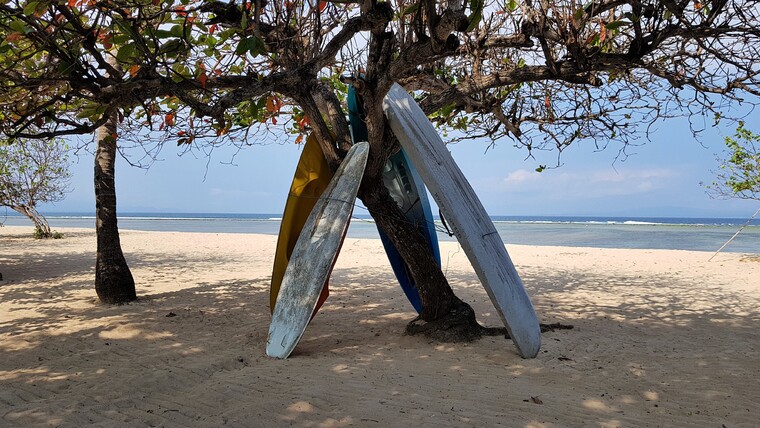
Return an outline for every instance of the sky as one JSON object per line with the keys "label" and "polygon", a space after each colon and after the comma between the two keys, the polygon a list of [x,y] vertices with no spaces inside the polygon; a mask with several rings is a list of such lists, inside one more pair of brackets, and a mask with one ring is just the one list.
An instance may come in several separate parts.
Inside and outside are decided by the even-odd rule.
{"label": "sky", "polygon": [[[711,199],[699,182],[710,182],[718,165],[714,155],[722,151],[724,134],[712,128],[700,143],[694,140],[684,119],[674,119],[656,126],[648,143],[628,151],[631,155],[625,161],[615,160],[618,152],[616,146],[600,152],[590,144],[576,144],[563,153],[561,167],[538,173],[534,169],[541,164],[556,165],[556,152],[542,154],[536,159],[526,158],[527,152],[514,147],[510,140],[497,141],[496,146],[486,151],[490,141],[468,141],[448,146],[454,158],[472,185],[490,215],[545,216],[718,217],[748,218],[759,207],[757,201]],[[232,150],[217,150],[210,160],[202,155],[178,155],[170,145],[166,146],[155,164],[148,170],[135,168],[119,157],[116,167],[118,212],[183,213],[257,213],[276,214],[282,212],[300,151],[299,145],[262,142],[238,153],[231,164]],[[93,155],[80,152],[71,165],[71,191],[62,202],[40,206],[42,213],[79,212],[94,213]],[[356,214],[367,214],[358,208]],[[733,129],[722,130],[732,135]]]}

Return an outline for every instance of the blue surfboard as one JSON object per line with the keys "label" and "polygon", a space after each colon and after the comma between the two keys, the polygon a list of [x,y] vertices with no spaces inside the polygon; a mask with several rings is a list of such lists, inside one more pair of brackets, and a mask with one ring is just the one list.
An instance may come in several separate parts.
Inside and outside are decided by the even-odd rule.
{"label": "blue surfboard", "polygon": [[[391,157],[385,167],[383,174],[383,181],[390,194],[405,214],[406,219],[415,225],[425,238],[439,266],[440,266],[440,252],[433,217],[425,186],[403,149]],[[417,287],[406,265],[398,251],[384,232],[378,227],[380,237],[392,268],[407,298],[418,313],[422,311],[422,304]],[[355,143],[368,140],[368,133],[363,119],[364,115],[363,106],[353,87],[349,85],[348,98],[348,106],[352,137]]]}

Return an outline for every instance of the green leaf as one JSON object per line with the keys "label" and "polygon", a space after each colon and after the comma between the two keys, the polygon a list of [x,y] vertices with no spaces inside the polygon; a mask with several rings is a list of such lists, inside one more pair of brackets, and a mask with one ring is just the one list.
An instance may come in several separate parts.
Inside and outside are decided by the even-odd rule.
{"label": "green leaf", "polygon": [[175,56],[170,54],[175,54],[183,50],[184,46],[185,46],[182,40],[178,39],[173,39],[168,41],[161,46],[159,50],[159,54],[166,55]]}
{"label": "green leaf", "polygon": [[605,25],[606,30],[615,30],[622,26],[627,26],[631,25],[631,22],[626,21],[622,20],[616,20]]}
{"label": "green leaf", "polygon": [[33,15],[35,14],[39,5],[39,1],[31,1],[24,6],[23,10],[24,14],[28,16]]}
{"label": "green leaf", "polygon": [[181,37],[176,35],[171,31],[161,29],[157,29],[153,31],[153,33],[157,39],[158,37],[159,39],[164,38]]}
{"label": "green leaf", "polygon": [[403,18],[404,16],[415,13],[419,10],[419,3],[416,3],[406,8],[400,13],[399,17]]}
{"label": "green leaf", "polygon": [[133,43],[129,43],[120,47],[116,55],[116,59],[120,62],[125,63],[131,62],[138,54],[136,45]]}
{"label": "green leaf", "polygon": [[23,21],[19,20],[13,20],[9,25],[12,31],[24,34],[27,34],[30,30],[30,28],[26,27],[25,23]]}
{"label": "green leaf", "polygon": [[470,4],[470,8],[472,13],[468,19],[469,23],[466,31],[469,32],[475,29],[479,24],[483,16],[483,12],[484,0],[471,0]]}
{"label": "green leaf", "polygon": [[254,35],[253,35],[240,41],[236,49],[235,53],[239,55],[243,55],[246,53],[250,53],[253,57],[267,52],[263,41]]}

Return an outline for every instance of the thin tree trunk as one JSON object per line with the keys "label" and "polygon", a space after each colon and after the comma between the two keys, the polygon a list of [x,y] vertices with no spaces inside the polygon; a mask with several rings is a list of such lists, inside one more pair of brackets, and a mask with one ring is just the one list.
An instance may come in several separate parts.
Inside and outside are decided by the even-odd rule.
{"label": "thin tree trunk", "polygon": [[103,303],[116,304],[125,303],[136,299],[135,283],[122,251],[117,224],[115,178],[116,138],[117,117],[114,112],[106,124],[97,130],[97,149],[95,159],[94,179],[96,204],[96,228],[97,242],[96,275],[95,283],[97,295]]}
{"label": "thin tree trunk", "polygon": [[394,244],[409,268],[411,275],[414,279],[419,291],[423,309],[419,318],[428,321],[432,321],[446,314],[454,307],[460,304],[461,300],[454,294],[428,246],[423,236],[416,227],[408,222],[397,205],[381,182],[373,180],[372,184],[366,185],[362,188],[361,198],[378,225],[387,235]]}
{"label": "thin tree trunk", "polygon": [[40,238],[48,238],[52,236],[52,234],[48,223],[44,216],[38,213],[34,207],[23,205],[19,206],[11,206],[12,209],[28,217],[33,223],[35,227],[35,237]]}

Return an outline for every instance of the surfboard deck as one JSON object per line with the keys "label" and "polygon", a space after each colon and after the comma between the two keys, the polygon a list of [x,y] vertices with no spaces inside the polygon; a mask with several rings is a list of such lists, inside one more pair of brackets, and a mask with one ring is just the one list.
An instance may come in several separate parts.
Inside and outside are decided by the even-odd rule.
{"label": "surfboard deck", "polygon": [[532,303],[496,229],[474,191],[453,159],[430,121],[411,96],[399,84],[394,84],[382,103],[384,111],[392,129],[436,201],[461,245],[508,331],[521,356],[531,358],[536,357],[541,345],[540,325]]}
{"label": "surfboard deck", "polygon": [[[422,180],[402,149],[389,159],[383,172],[383,181],[391,196],[404,213],[407,220],[415,225],[423,235],[437,262],[440,267],[440,251],[433,218],[425,187]],[[378,227],[379,234],[393,271],[406,297],[418,313],[422,311],[422,302],[415,282],[412,277],[406,264],[400,254],[387,235]],[[353,142],[367,141],[368,137],[366,126],[362,118],[364,114],[360,101],[353,87],[349,87],[348,94],[348,106]]]}
{"label": "surfboard deck", "polygon": [[[324,158],[322,151],[314,135],[310,134],[307,138],[297,165],[282,218],[274,260],[270,291],[270,312],[273,313],[276,301],[286,269],[294,247],[311,211],[328,186],[333,174]],[[329,278],[328,278],[319,298],[314,313],[316,313],[328,297],[329,293]]]}
{"label": "surfboard deck", "polygon": [[303,335],[314,311],[321,292],[337,258],[337,254],[348,227],[356,196],[364,171],[369,151],[369,144],[365,142],[355,145],[351,148],[322,195],[312,210],[294,247],[281,284],[269,330],[266,351],[267,355],[276,358],[287,358],[292,352]]}

